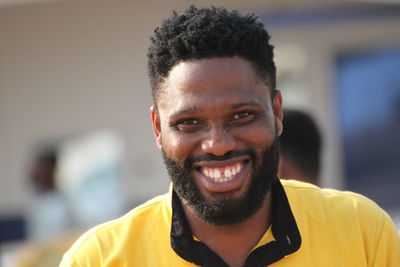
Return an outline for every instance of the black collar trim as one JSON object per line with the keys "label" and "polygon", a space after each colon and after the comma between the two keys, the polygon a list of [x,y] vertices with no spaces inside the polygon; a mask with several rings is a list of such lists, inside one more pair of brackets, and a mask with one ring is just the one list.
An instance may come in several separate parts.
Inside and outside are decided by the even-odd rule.
{"label": "black collar trim", "polygon": [[[297,251],[301,245],[301,237],[298,228],[283,187],[279,179],[275,179],[272,184],[271,188],[272,198],[272,232],[275,240],[259,247],[252,251],[245,262],[244,267],[264,267],[278,261],[284,257]],[[193,236],[185,216],[180,200],[174,191],[172,193],[172,208],[171,241],[171,245],[174,251],[182,258],[199,266],[212,267],[230,267],[220,257],[203,243],[193,239]]]}

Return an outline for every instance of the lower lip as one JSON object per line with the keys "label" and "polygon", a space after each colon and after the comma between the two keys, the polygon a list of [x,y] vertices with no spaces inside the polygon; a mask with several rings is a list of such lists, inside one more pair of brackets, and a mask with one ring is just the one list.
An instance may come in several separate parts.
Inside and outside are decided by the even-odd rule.
{"label": "lower lip", "polygon": [[204,175],[204,174],[197,170],[195,171],[195,175],[198,184],[200,183],[202,187],[204,187],[207,191],[214,192],[225,192],[236,191],[240,189],[243,185],[245,182],[249,172],[250,167],[250,163],[248,162],[242,162],[243,166],[241,171],[237,174],[231,180],[224,182],[217,182],[211,178],[208,177]]}

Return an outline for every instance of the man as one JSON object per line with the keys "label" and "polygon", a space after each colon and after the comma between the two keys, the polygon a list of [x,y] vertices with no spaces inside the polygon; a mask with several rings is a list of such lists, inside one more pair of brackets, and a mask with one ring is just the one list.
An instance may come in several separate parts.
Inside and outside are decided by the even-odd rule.
{"label": "man", "polygon": [[283,126],[284,130],[279,138],[280,142],[280,154],[279,177],[294,179],[318,185],[320,167],[321,137],[318,129],[314,121],[307,113],[298,110],[288,109],[284,109]]}
{"label": "man", "polygon": [[399,266],[399,238],[389,217],[372,202],[357,194],[325,190],[307,184],[277,179],[279,152],[278,136],[282,133],[282,96],[275,88],[275,66],[273,60],[273,48],[269,43],[269,36],[254,14],[243,16],[234,11],[228,11],[223,8],[198,9],[192,6],[180,15],[175,13],[156,29],[148,55],[150,78],[154,102],[151,115],[157,145],[161,151],[172,183],[171,191],[138,207],[123,217],[90,230],[65,254],[61,266],[270,266]]}

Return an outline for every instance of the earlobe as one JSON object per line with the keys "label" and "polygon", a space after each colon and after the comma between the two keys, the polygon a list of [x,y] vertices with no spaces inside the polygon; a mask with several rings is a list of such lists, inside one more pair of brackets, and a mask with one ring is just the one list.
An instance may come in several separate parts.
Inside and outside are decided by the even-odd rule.
{"label": "earlobe", "polygon": [[153,131],[156,139],[156,143],[157,147],[161,150],[162,149],[161,134],[161,126],[159,114],[156,107],[153,104],[150,108],[152,125],[153,127]]}
{"label": "earlobe", "polygon": [[278,90],[276,90],[273,100],[273,108],[275,119],[276,129],[278,136],[280,136],[283,130],[283,123],[282,125],[283,118],[283,114],[282,97],[281,92]]}

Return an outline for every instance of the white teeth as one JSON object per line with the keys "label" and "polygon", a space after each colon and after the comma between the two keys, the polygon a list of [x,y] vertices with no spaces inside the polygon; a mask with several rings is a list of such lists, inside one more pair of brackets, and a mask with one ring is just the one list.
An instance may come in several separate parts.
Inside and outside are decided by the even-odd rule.
{"label": "white teeth", "polygon": [[222,179],[214,180],[219,183],[224,182],[231,180],[232,179],[224,178],[220,178]]}
{"label": "white teeth", "polygon": [[214,173],[211,169],[209,172],[209,176],[210,178],[214,178],[215,176],[214,177]]}
{"label": "white teeth", "polygon": [[229,181],[233,179],[233,177],[241,171],[243,167],[241,163],[237,163],[235,164],[230,166],[218,168],[212,168],[206,167],[202,168],[202,173],[206,176],[214,180],[214,182],[220,183]]}
{"label": "white teeth", "polygon": [[241,164],[237,164],[236,167],[236,173],[239,173],[241,169]]}

